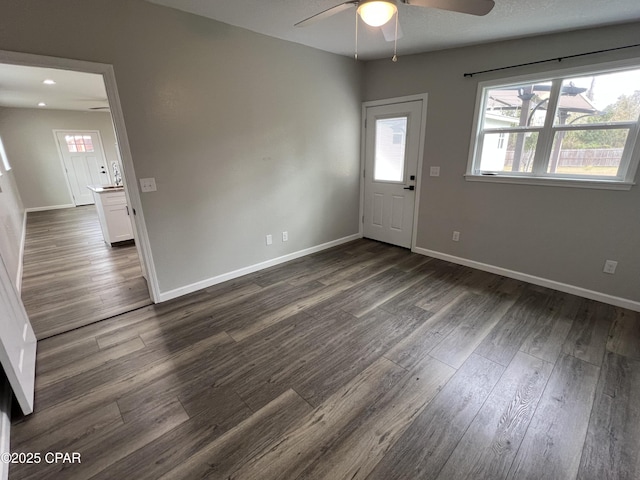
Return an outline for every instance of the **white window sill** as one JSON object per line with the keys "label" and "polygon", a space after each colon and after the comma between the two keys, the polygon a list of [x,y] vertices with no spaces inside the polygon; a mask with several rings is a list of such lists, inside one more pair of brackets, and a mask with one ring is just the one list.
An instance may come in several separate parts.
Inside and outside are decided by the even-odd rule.
{"label": "white window sill", "polygon": [[615,181],[604,180],[555,178],[543,177],[530,177],[502,175],[485,175],[465,174],[465,180],[470,181],[494,183],[522,184],[526,185],[553,186],[579,188],[604,189],[611,190],[630,190],[635,183],[631,182]]}

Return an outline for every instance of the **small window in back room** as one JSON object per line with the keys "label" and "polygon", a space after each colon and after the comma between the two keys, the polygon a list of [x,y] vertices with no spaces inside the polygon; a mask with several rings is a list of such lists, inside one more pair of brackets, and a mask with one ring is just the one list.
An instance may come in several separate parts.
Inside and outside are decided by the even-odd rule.
{"label": "small window in back room", "polygon": [[92,142],[91,135],[66,135],[65,139],[69,152],[72,153],[94,152],[94,148]]}
{"label": "small window in back room", "polygon": [[[0,140],[0,156],[2,160],[2,163],[4,167],[4,170],[7,171],[11,170],[11,165],[10,165],[1,137]],[[0,171],[0,175],[2,174]]]}

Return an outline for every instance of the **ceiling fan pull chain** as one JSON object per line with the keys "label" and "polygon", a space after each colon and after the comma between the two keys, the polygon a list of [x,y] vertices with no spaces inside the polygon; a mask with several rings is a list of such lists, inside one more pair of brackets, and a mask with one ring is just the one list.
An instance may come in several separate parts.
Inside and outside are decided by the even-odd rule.
{"label": "ceiling fan pull chain", "polygon": [[358,14],[356,9],[355,20],[355,59],[357,62],[358,58]]}
{"label": "ceiling fan pull chain", "polygon": [[394,54],[392,58],[392,62],[397,62],[397,51],[398,31],[398,13],[396,10],[395,36],[394,41]]}

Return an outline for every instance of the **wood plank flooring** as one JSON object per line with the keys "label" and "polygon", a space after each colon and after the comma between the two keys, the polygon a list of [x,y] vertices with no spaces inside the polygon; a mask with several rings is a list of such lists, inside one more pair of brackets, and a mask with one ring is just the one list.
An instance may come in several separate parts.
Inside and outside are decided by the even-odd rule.
{"label": "wood plank flooring", "polygon": [[640,314],[414,254],[400,248],[361,239],[158,305],[146,306],[39,342],[34,415],[13,420],[11,446],[13,452],[80,452],[82,464],[11,464],[10,479],[279,479],[451,480],[470,479],[637,480],[640,476]]}
{"label": "wood plank flooring", "polygon": [[75,208],[34,212],[30,212],[27,217],[22,292],[22,298],[37,338],[41,339],[151,304],[146,283],[143,277],[135,245],[131,244],[110,247],[104,243],[96,210],[94,204]]}

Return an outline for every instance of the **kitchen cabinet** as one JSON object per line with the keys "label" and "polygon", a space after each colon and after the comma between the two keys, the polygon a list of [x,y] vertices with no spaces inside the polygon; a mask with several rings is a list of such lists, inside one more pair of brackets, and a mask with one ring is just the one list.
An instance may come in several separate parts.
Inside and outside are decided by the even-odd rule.
{"label": "kitchen cabinet", "polygon": [[87,187],[93,192],[96,207],[103,235],[104,241],[111,246],[115,243],[134,239],[133,232],[126,200],[126,195],[122,186],[91,186]]}

